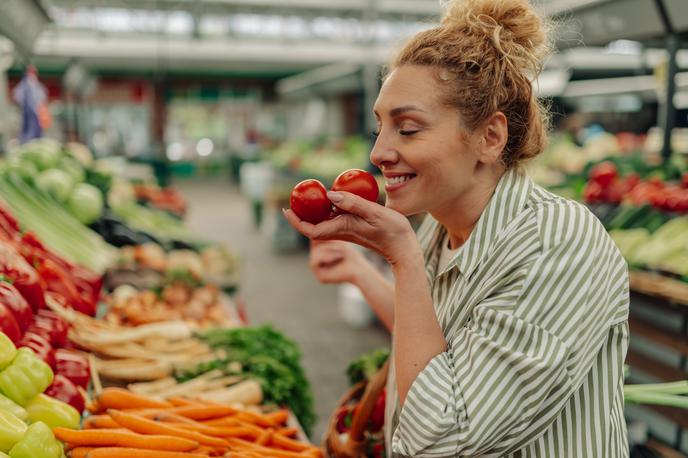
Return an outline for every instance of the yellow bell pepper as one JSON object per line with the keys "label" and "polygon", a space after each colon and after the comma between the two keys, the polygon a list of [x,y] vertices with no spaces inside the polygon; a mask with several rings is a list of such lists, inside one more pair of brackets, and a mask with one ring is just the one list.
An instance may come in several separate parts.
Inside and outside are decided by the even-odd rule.
{"label": "yellow bell pepper", "polygon": [[45,423],[52,429],[56,427],[62,427],[70,429],[79,429],[81,417],[78,411],[71,406],[59,400],[55,399],[43,394],[39,394],[25,406],[30,422],[35,423],[41,421]]}
{"label": "yellow bell pepper", "polygon": [[24,438],[27,431],[27,425],[21,420],[12,414],[4,410],[0,410],[0,452],[7,452],[17,443]]}
{"label": "yellow bell pepper", "polygon": [[5,369],[14,359],[16,355],[16,348],[13,342],[9,338],[8,336],[1,332],[0,333],[0,370]]}

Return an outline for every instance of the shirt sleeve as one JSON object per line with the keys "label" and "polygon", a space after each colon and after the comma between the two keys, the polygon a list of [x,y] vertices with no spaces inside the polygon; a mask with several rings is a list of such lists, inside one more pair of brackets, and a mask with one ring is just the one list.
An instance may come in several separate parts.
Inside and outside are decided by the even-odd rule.
{"label": "shirt sleeve", "polygon": [[487,301],[476,305],[467,324],[448,337],[448,349],[431,360],[414,381],[406,397],[392,441],[393,452],[406,456],[425,457],[470,456],[489,454],[499,457],[519,449],[541,436],[558,416],[581,385],[613,326],[627,319],[627,278],[626,265],[601,225],[588,211],[576,205],[539,214],[539,240],[542,248],[534,261],[523,267],[525,276],[514,303],[508,306]]}

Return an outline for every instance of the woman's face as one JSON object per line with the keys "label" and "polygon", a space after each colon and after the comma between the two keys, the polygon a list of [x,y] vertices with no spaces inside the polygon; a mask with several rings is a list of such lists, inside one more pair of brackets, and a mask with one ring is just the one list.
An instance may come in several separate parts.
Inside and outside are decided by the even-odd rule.
{"label": "woman's face", "polygon": [[378,125],[378,136],[370,156],[372,162],[383,171],[387,196],[386,206],[408,216],[423,212],[442,212],[455,208],[472,185],[476,168],[480,162],[474,148],[479,140],[464,128],[458,111],[444,103],[441,98],[441,88],[431,67],[412,65],[402,65],[391,72],[384,82],[374,107]]}

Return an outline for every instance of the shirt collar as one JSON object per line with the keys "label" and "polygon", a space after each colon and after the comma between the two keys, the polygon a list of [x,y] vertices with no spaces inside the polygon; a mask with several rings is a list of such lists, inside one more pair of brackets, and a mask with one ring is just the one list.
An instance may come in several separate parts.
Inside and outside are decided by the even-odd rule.
{"label": "shirt collar", "polygon": [[[466,277],[470,276],[486,254],[493,240],[526,205],[533,187],[532,181],[522,172],[513,169],[506,172],[501,178],[491,198],[466,242],[459,250],[443,271],[437,273],[441,274],[457,266],[460,272]],[[445,229],[438,222],[436,225],[431,242],[426,253],[426,259],[432,271],[427,273],[434,274],[437,268],[437,260],[442,247],[440,245],[444,239]]]}

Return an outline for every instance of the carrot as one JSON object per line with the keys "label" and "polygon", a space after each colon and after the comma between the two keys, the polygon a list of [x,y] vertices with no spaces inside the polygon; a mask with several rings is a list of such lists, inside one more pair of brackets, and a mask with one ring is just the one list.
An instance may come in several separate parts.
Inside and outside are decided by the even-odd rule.
{"label": "carrot", "polygon": [[113,421],[109,415],[92,415],[84,419],[83,424],[83,429],[105,429],[120,428],[120,425]]}
{"label": "carrot", "polygon": [[209,436],[196,432],[174,427],[135,415],[110,409],[108,413],[118,424],[131,430],[141,434],[164,434],[193,440],[201,444],[216,447],[227,448],[227,442],[221,439]]}
{"label": "carrot", "polygon": [[298,435],[298,429],[294,427],[286,427],[282,428],[279,428],[277,432],[282,435],[287,437],[291,437],[292,438]]}
{"label": "carrot", "polygon": [[313,448],[310,444],[299,442],[281,435],[279,434],[273,434],[271,444],[276,446],[290,451],[295,451],[300,452]]}
{"label": "carrot", "polygon": [[168,425],[178,428],[194,431],[210,436],[217,437],[248,437],[253,438],[257,436],[253,430],[249,428],[240,426],[236,427],[212,427],[201,424],[199,425],[195,425],[187,423],[168,423]]}
{"label": "carrot", "polygon": [[77,447],[75,448],[74,448],[68,452],[68,456],[71,458],[85,458],[90,451],[94,449],[94,447]]}
{"label": "carrot", "polygon": [[286,410],[281,410],[263,415],[270,421],[271,421],[274,426],[278,426],[286,423],[289,417],[289,412]]}
{"label": "carrot", "polygon": [[268,456],[274,458],[304,458],[301,454],[294,452],[276,449],[263,446],[240,439],[236,438],[227,439],[233,446],[241,448],[248,448],[250,451],[259,453],[263,456]]}
{"label": "carrot", "polygon": [[274,430],[270,429],[265,429],[261,434],[255,441],[256,444],[261,445],[265,445],[269,443],[272,438]]}
{"label": "carrot", "polygon": [[56,438],[63,442],[79,446],[113,446],[132,447],[146,449],[173,451],[189,451],[198,447],[199,443],[195,441],[171,435],[166,436],[162,435],[146,436],[129,431],[111,430],[71,430],[66,428],[58,427],[53,429]]}
{"label": "carrot", "polygon": [[232,415],[233,416],[229,416],[210,420],[204,420],[200,422],[204,424],[210,426],[235,426],[240,423],[236,416]]}
{"label": "carrot", "polygon": [[167,451],[151,450],[136,448],[106,447],[94,449],[88,452],[85,458],[130,458],[134,457],[139,458],[206,458],[206,455],[194,453],[177,452]]}
{"label": "carrot", "polygon": [[142,395],[136,394],[123,388],[109,387],[103,390],[96,400],[97,404],[101,410],[114,409],[150,408],[169,408],[174,407],[170,402],[160,401]]}
{"label": "carrot", "polygon": [[[202,423],[196,421],[179,415],[164,411],[159,412],[161,413],[155,415],[150,418],[156,421],[171,423],[179,423],[196,424],[201,425]],[[141,415],[143,416],[149,418],[145,415]]]}
{"label": "carrot", "polygon": [[269,418],[263,415],[260,415],[253,412],[247,411],[242,411],[236,415],[238,419],[244,421],[255,424],[259,426],[266,427],[271,427],[276,426]]}
{"label": "carrot", "polygon": [[195,420],[203,420],[224,417],[238,413],[237,409],[228,406],[218,405],[191,405],[187,406],[176,407],[169,410],[172,413],[186,417]]}

